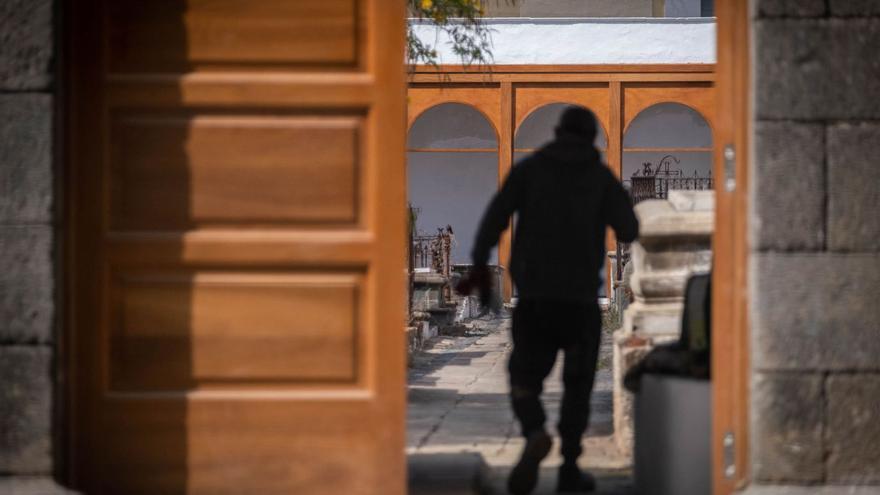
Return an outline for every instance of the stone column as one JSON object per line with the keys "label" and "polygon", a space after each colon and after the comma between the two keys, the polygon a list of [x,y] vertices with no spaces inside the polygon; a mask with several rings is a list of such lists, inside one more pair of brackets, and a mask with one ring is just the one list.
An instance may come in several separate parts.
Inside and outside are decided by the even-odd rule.
{"label": "stone column", "polygon": [[635,209],[640,222],[640,237],[631,247],[633,273],[631,280],[634,302],[625,310],[623,326],[614,333],[614,418],[615,438],[619,449],[626,455],[631,455],[633,438],[632,419],[632,397],[622,386],[623,378],[628,369],[657,344],[677,339],[680,332],[685,284],[691,274],[709,272],[712,258],[711,240],[714,224],[714,193],[710,191],[670,191],[668,200],[652,200],[641,202]]}

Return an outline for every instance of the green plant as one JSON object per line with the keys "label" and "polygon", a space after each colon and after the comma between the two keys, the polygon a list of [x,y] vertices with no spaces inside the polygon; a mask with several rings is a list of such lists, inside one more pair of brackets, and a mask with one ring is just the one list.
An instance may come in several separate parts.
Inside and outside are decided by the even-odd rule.
{"label": "green plant", "polygon": [[[448,35],[453,53],[457,55],[462,65],[489,65],[492,61],[490,32],[483,22],[483,17],[485,13],[483,0],[408,0],[410,14],[416,18],[429,20],[441,31]],[[407,31],[407,63],[411,65],[421,64],[438,66],[438,55],[436,47],[422,41],[414,33],[413,26],[409,23]]]}

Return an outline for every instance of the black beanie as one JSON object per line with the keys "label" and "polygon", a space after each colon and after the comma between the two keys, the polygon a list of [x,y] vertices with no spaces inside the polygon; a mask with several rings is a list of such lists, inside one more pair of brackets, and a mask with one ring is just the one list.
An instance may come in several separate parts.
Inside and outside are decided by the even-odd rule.
{"label": "black beanie", "polygon": [[589,110],[585,108],[577,106],[570,106],[566,108],[561,116],[559,123],[556,129],[557,134],[571,134],[585,138],[591,141],[594,140],[597,132],[596,121],[594,114]]}

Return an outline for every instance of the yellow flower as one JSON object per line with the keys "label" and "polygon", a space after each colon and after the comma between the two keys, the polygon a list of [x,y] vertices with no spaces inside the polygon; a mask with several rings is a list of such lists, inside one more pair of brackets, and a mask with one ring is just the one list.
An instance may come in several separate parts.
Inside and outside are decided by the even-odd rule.
{"label": "yellow flower", "polygon": [[433,1],[431,0],[421,0],[421,8],[424,10],[430,10],[433,6]]}

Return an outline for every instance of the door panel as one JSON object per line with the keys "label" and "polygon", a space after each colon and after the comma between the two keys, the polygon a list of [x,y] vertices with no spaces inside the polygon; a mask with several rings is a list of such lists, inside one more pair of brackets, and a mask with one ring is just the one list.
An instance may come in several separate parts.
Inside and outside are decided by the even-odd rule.
{"label": "door panel", "polygon": [[[115,120],[112,125],[112,156],[110,186],[112,193],[112,228],[123,230],[152,230],[223,224],[243,225],[311,222],[354,223],[357,219],[357,170],[360,163],[358,135],[362,131],[363,117],[345,117],[222,115],[207,115],[196,112],[157,116],[129,115]],[[185,132],[184,148],[180,150],[180,137]]]}
{"label": "door panel", "polygon": [[404,341],[405,184],[404,179],[405,99],[403,57],[405,4],[371,0],[291,0],[274,2],[185,0],[92,0],[67,3],[66,105],[68,258],[67,317],[69,476],[73,485],[89,494],[231,493],[400,494],[404,491],[405,364]]}

